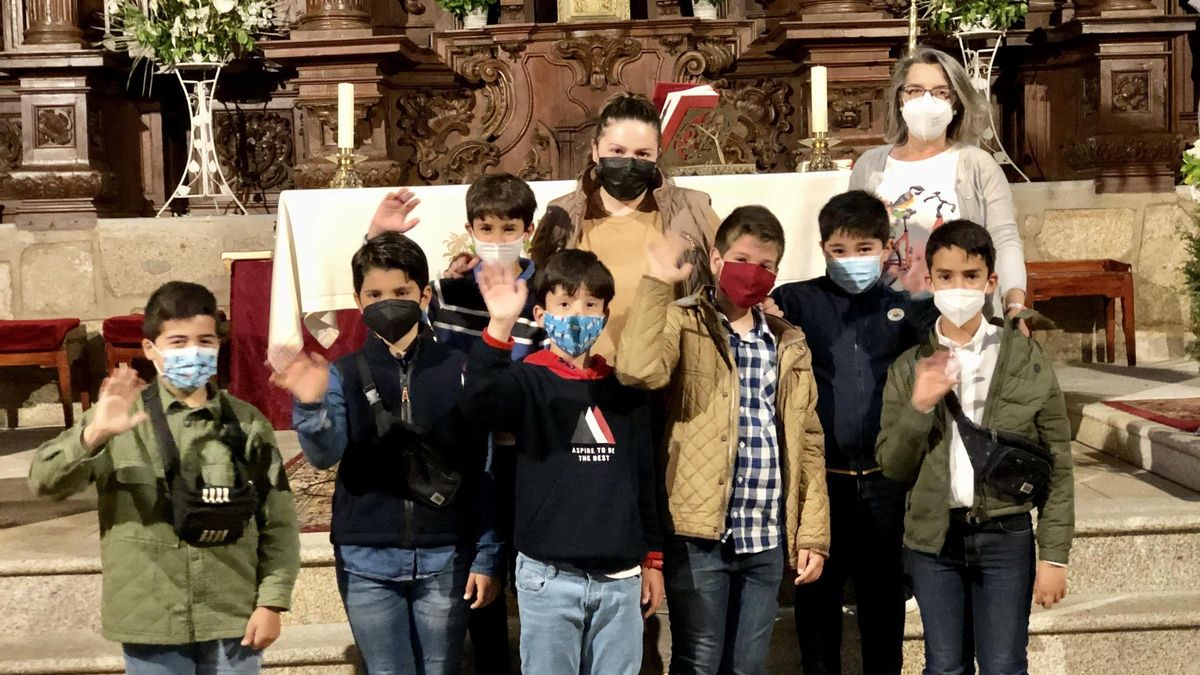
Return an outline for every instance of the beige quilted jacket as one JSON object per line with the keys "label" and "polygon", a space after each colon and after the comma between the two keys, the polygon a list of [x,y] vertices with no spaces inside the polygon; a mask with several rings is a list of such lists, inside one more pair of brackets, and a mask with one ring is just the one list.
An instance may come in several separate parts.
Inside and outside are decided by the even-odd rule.
{"label": "beige quilted jacket", "polygon": [[[709,288],[674,303],[672,286],[646,276],[640,286],[616,355],[616,374],[623,384],[645,389],[668,388],[666,487],[668,495],[670,531],[682,536],[718,540],[725,528],[738,435],[739,382],[729,349],[728,334],[709,298]],[[823,433],[815,409],[817,395],[809,351],[802,331],[779,319],[768,317],[768,325],[776,339],[780,376],[776,394],[784,492],[783,535],[787,543],[789,563],[793,565],[801,548],[829,553],[829,514],[825,475]]]}

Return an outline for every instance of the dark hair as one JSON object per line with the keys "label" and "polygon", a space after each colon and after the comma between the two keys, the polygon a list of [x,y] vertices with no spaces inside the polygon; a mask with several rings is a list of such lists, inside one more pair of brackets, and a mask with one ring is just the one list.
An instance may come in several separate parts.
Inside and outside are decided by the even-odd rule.
{"label": "dark hair", "polygon": [[661,122],[660,117],[651,101],[644,96],[639,94],[625,93],[616,95],[608,100],[600,112],[597,122],[595,136],[597,142],[610,123],[623,120],[631,120],[643,122],[653,127],[661,140]]}
{"label": "dark hair", "polygon": [[181,281],[170,281],[159,287],[150,297],[145,308],[142,331],[144,338],[154,341],[161,335],[163,324],[170,320],[183,320],[198,316],[209,316],[218,321],[217,300],[210,290],[199,284]]}
{"label": "dark hair", "polygon": [[891,225],[886,207],[876,196],[861,190],[854,190],[833,196],[821,210],[818,218],[821,240],[826,241],[840,231],[850,236],[856,236],[879,240],[885,244],[891,237]]}
{"label": "dark hair", "polygon": [[429,284],[429,273],[428,262],[422,249],[413,241],[405,235],[394,232],[385,232],[364,243],[354,255],[352,261],[353,282],[356,295],[360,293],[365,276],[371,269],[400,270],[422,290]]}
{"label": "dark hair", "polygon": [[721,224],[715,236],[715,246],[720,253],[724,254],[737,239],[745,235],[750,235],[764,242],[777,245],[779,253],[781,259],[784,248],[785,236],[779,221],[768,208],[757,205],[737,207]]}
{"label": "dark hair", "polygon": [[935,252],[953,247],[959,248],[965,251],[968,257],[977,256],[983,259],[989,274],[994,273],[996,253],[989,233],[985,228],[969,220],[955,220],[946,223],[932,232],[926,246],[926,260],[931,269]]}
{"label": "dark hair", "polygon": [[533,291],[537,304],[545,308],[547,295],[560,288],[567,293],[572,294],[584,286],[590,294],[604,301],[606,306],[615,296],[615,281],[610,271],[592,252],[578,249],[564,249],[549,256],[543,265],[538,268],[533,280]]}
{"label": "dark hair", "polygon": [[532,224],[537,205],[536,198],[532,190],[526,182],[515,176],[507,173],[483,174],[471,184],[466,195],[467,220],[473,225],[475,220],[491,216],[504,219],[521,219],[527,229]]}

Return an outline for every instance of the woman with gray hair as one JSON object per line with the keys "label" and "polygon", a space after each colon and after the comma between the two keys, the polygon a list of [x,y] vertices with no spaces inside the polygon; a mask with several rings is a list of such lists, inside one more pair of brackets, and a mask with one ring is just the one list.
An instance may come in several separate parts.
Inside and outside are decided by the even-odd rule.
{"label": "woman with gray hair", "polygon": [[950,220],[965,219],[985,226],[994,241],[1000,294],[995,303],[1003,302],[1004,314],[1012,316],[1024,309],[1026,277],[1023,248],[1017,224],[1011,190],[1006,175],[990,154],[976,145],[988,122],[988,101],[972,84],[963,66],[942,51],[921,47],[898,63],[890,83],[886,138],[889,144],[869,150],[856,161],[850,180],[850,189],[870,191],[886,203],[892,219],[894,250],[886,271],[912,289],[929,273],[924,258],[925,244],[931,232]]}

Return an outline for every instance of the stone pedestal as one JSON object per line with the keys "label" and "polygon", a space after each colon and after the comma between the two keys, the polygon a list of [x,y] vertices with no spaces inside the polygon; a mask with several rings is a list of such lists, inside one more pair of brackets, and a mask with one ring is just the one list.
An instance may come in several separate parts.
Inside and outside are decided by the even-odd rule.
{"label": "stone pedestal", "polygon": [[341,31],[359,29],[369,30],[371,26],[367,0],[306,0],[305,13],[301,21],[301,30],[306,31]]}

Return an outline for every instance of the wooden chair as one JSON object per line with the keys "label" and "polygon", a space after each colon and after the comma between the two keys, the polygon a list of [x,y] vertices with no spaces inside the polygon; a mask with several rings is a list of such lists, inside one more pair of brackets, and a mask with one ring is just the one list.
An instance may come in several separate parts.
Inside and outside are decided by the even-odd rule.
{"label": "wooden chair", "polygon": [[[106,363],[106,375],[123,363],[134,366],[134,361],[146,361],[142,345],[144,314],[131,314],[106,318],[102,325]],[[228,323],[226,315],[223,311],[218,311],[218,332],[221,337],[221,348],[219,358],[218,384],[222,387],[227,387],[229,374]],[[152,369],[146,372],[154,374]]]}
{"label": "wooden chair", "polygon": [[[74,391],[72,378],[73,370],[78,378],[79,397],[84,411],[91,407],[90,389],[86,353],[86,331],[78,319],[47,319],[43,320],[0,320],[0,366],[33,366],[56,369],[59,394],[63,409],[65,425],[69,427],[74,424],[73,407]],[[18,410],[14,407],[7,410],[8,427],[12,429],[18,427]]]}
{"label": "wooden chair", "polygon": [[1115,311],[1117,299],[1121,301],[1123,329],[1128,366],[1136,366],[1134,291],[1132,268],[1131,264],[1109,259],[1031,262],[1026,264],[1028,277],[1027,288],[1027,302],[1031,308],[1037,302],[1062,297],[1100,297],[1104,299],[1105,315],[1106,360],[1109,364],[1115,362]]}

